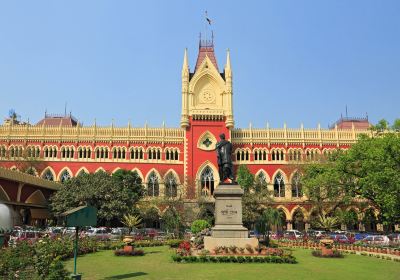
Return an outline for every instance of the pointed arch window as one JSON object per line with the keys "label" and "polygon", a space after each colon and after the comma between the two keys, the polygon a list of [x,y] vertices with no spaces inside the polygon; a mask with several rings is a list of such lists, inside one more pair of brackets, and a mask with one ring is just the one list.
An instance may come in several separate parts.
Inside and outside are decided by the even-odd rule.
{"label": "pointed arch window", "polygon": [[50,181],[54,181],[54,176],[52,172],[51,172],[48,168],[42,176],[42,178]]}
{"label": "pointed arch window", "polygon": [[153,171],[149,176],[147,184],[147,192],[148,196],[154,197],[158,197],[159,195],[159,185],[158,178],[157,174]]}
{"label": "pointed arch window", "polygon": [[297,198],[299,198],[303,196],[302,189],[301,180],[301,176],[299,172],[296,172],[293,177],[292,180],[291,185],[292,193],[292,197]]}
{"label": "pointed arch window", "polygon": [[177,197],[177,183],[176,178],[173,173],[169,173],[166,177],[165,179],[165,183],[166,193],[165,193],[167,197]]}
{"label": "pointed arch window", "polygon": [[255,190],[256,192],[260,192],[261,190],[266,188],[267,186],[267,178],[264,172],[262,171],[256,176],[255,181]]}
{"label": "pointed arch window", "polygon": [[6,157],[6,150],[5,146],[1,146],[0,151],[0,157],[2,157],[2,158]]}
{"label": "pointed arch window", "polygon": [[274,196],[277,197],[285,197],[285,183],[282,175],[280,172],[275,176],[274,183]]}
{"label": "pointed arch window", "polygon": [[213,171],[208,165],[203,171],[201,174],[201,194],[207,196],[209,196],[213,194],[214,188],[214,176]]}
{"label": "pointed arch window", "polygon": [[61,175],[60,177],[60,181],[63,183],[71,178],[71,174],[67,171],[69,170],[64,170]]}

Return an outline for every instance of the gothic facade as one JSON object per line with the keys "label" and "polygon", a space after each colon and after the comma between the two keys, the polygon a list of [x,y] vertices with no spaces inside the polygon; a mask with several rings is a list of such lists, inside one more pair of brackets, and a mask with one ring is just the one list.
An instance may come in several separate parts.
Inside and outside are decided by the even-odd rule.
{"label": "gothic facade", "polygon": [[[286,128],[235,128],[233,105],[233,78],[229,51],[227,51],[224,68],[219,67],[214,51],[213,41],[200,41],[197,61],[193,71],[190,70],[187,51],[185,49],[182,70],[182,106],[180,128],[168,128],[164,126],[157,128],[145,127],[102,127],[95,124],[91,126],[83,126],[71,116],[66,115],[60,116],[48,115],[35,125],[19,124],[10,119],[0,127],[0,162],[3,167],[19,169],[18,164],[25,156],[42,163],[41,167],[30,171],[38,176],[53,181],[63,181],[82,172],[94,172],[102,170],[112,173],[119,169],[126,169],[136,171],[146,186],[148,197],[180,197],[189,202],[201,197],[212,200],[212,195],[219,182],[218,168],[214,148],[220,133],[224,133],[234,146],[233,160],[235,168],[244,163],[258,180],[265,182],[265,186],[273,193],[274,205],[284,212],[287,229],[308,227],[312,209],[301,189],[300,173],[295,166],[324,157],[338,149],[348,149],[356,140],[360,134],[370,134],[368,120],[344,119],[329,129],[307,129],[302,126],[298,129]],[[347,226],[363,229],[367,226],[361,223],[363,213],[369,209],[353,208],[344,210],[355,211],[360,223]],[[372,210],[372,214],[376,219],[376,211]],[[376,224],[367,225],[376,228]]]}

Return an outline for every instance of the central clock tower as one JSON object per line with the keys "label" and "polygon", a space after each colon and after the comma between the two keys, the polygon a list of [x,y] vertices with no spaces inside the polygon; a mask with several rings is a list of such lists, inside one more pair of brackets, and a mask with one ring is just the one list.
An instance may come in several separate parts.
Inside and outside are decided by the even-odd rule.
{"label": "central clock tower", "polygon": [[185,51],[182,72],[182,102],[181,127],[185,128],[190,125],[190,119],[224,119],[226,127],[229,129],[234,128],[232,96],[232,75],[229,50],[227,50],[227,56],[226,63],[223,73],[219,72],[216,58],[215,58],[213,41],[206,41],[202,40],[199,45],[199,53],[194,71],[191,73],[189,69],[187,49]]}
{"label": "central clock tower", "polygon": [[[231,130],[234,126],[232,94],[232,74],[229,49],[227,52],[226,63],[222,73],[219,71],[216,57],[215,57],[213,40],[209,41],[205,40],[200,40],[199,47],[199,51],[195,67],[192,73],[189,68],[187,49],[184,53],[182,72],[182,108],[180,126],[186,130],[185,156],[184,163],[185,182],[188,186],[188,197],[197,196],[207,188],[210,195],[219,182],[218,168],[216,154],[214,150],[220,134],[224,133],[229,141],[231,137]],[[204,172],[208,171],[208,175],[214,183],[204,185]]]}

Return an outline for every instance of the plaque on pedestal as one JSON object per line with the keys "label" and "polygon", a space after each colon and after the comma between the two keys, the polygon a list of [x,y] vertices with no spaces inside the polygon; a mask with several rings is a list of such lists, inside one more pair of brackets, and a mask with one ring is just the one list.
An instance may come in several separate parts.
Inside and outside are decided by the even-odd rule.
{"label": "plaque on pedestal", "polygon": [[215,202],[215,225],[212,229],[212,237],[205,237],[204,242],[205,249],[210,251],[219,246],[230,246],[245,247],[248,245],[254,247],[258,246],[258,240],[255,238],[248,238],[248,230],[243,226],[242,219],[242,197],[244,193],[243,189],[238,184],[222,184],[217,187],[214,192]]}

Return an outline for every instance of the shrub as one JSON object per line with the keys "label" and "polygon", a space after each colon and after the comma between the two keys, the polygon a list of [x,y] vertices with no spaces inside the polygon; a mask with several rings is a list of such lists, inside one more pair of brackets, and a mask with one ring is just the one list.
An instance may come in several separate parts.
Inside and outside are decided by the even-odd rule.
{"label": "shrub", "polygon": [[185,241],[184,241],[180,243],[178,249],[177,248],[176,253],[182,256],[189,256],[191,253],[191,246],[189,242]]}
{"label": "shrub", "polygon": [[205,220],[200,220],[202,219],[198,220],[193,221],[193,222],[191,226],[191,230],[193,234],[196,234],[200,232],[205,229],[210,227],[210,224]]}
{"label": "shrub", "polygon": [[140,249],[136,250],[132,250],[131,252],[125,251],[122,249],[118,249],[114,251],[114,255],[117,256],[142,256],[144,255],[144,251]]}
{"label": "shrub", "polygon": [[65,280],[70,279],[69,276],[69,272],[65,269],[60,257],[57,257],[57,258],[53,260],[49,268],[48,275],[46,279],[47,280]]}
{"label": "shrub", "polygon": [[296,259],[292,256],[285,256],[281,257],[277,256],[259,257],[243,256],[223,256],[219,257],[211,256],[202,256],[198,257],[194,256],[187,256],[173,255],[172,260],[176,262],[186,263],[202,262],[202,263],[206,262],[210,262],[217,263],[215,262],[224,263],[229,263],[227,262],[236,263],[281,263],[295,264],[297,263]]}
{"label": "shrub", "polygon": [[314,250],[313,252],[312,250],[312,255],[316,257],[329,258],[343,258],[344,256],[341,252],[337,250],[333,250],[333,254],[331,255],[322,255],[322,254],[321,250]]}
{"label": "shrub", "polygon": [[170,246],[172,248],[177,248],[179,247],[179,243],[180,244],[184,241],[180,239],[172,239],[167,241],[166,240],[166,245]]}

